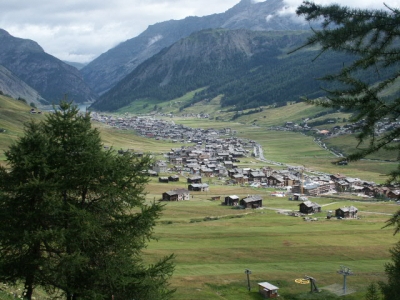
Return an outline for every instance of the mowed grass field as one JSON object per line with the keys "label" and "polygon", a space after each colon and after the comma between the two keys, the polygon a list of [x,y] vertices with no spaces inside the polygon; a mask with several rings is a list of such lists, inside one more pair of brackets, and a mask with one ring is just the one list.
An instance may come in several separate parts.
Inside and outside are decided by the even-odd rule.
{"label": "mowed grass field", "polygon": [[[287,197],[277,198],[270,195],[271,190],[225,185],[216,179],[202,181],[210,184],[210,192],[193,192],[189,201],[165,203],[163,216],[157,221],[154,234],[157,240],[152,240],[144,251],[145,259],[150,263],[163,256],[174,253],[176,266],[170,286],[177,289],[173,299],[229,299],[233,300],[262,299],[257,290],[257,283],[267,281],[279,287],[280,299],[295,299],[295,294],[304,299],[331,299],[324,291],[313,298],[309,293],[309,285],[296,284],[294,280],[308,275],[316,278],[318,287],[342,287],[343,277],[336,272],[342,264],[351,268],[355,273],[347,279],[348,287],[353,293],[341,298],[350,299],[364,299],[367,285],[373,281],[384,280],[384,264],[390,260],[389,249],[399,240],[390,228],[382,229],[387,219],[400,207],[392,202],[362,202],[323,198],[309,199],[323,206],[323,212],[316,215],[318,221],[311,222],[279,213],[280,210],[298,210],[299,202],[289,201]],[[219,122],[210,120],[174,118],[174,122],[193,127],[210,128],[233,128],[237,136],[255,140],[262,145],[265,158],[291,165],[301,165],[313,170],[341,174],[382,183],[385,179],[384,174],[397,166],[394,162],[362,161],[344,166],[331,165],[336,158],[330,153],[316,145],[311,137],[292,132],[270,131],[265,127],[272,121],[259,115],[265,125],[255,126],[242,122]],[[153,153],[157,158],[172,148],[181,147],[182,144],[137,137],[133,132],[114,129],[94,122],[95,127],[99,128],[105,146],[110,146],[117,150],[121,148]],[[23,133],[21,124],[32,118],[42,117],[29,114],[29,107],[23,106],[20,113],[15,113],[12,107],[0,116],[0,127],[8,128],[5,135],[0,134],[1,150]],[[233,209],[219,204],[225,196],[234,194],[243,197],[256,193],[263,197],[264,209],[250,210]],[[180,182],[164,184],[152,177],[146,188],[148,202],[159,201],[163,192],[178,188],[188,188],[184,178]],[[359,210],[360,220],[326,220],[327,211],[354,204]],[[239,165],[259,167],[267,165],[252,158],[244,158]],[[244,270],[250,268],[251,291],[247,291],[247,280]],[[220,201],[211,201],[211,196],[222,196]],[[284,120],[283,110],[279,118]]]}
{"label": "mowed grass field", "polygon": [[[270,190],[242,187],[211,185],[209,192],[192,192],[193,198],[187,201],[175,202],[165,202],[164,212],[155,229],[155,237],[159,240],[150,242],[145,252],[147,258],[151,261],[159,257],[173,253],[176,255],[176,269],[171,281],[171,286],[177,289],[174,299],[262,299],[257,292],[257,283],[267,281],[280,287],[281,299],[290,299],[297,294],[308,294],[309,285],[296,284],[294,280],[308,275],[316,278],[318,287],[323,288],[337,284],[341,289],[343,277],[336,273],[342,264],[351,268],[356,275],[347,278],[348,287],[353,292],[345,299],[364,299],[367,285],[373,281],[384,280],[384,264],[390,259],[388,250],[399,238],[393,236],[393,229],[382,229],[384,223],[399,206],[392,203],[350,202],[324,198],[310,199],[322,205],[324,211],[312,217],[318,217],[318,221],[305,221],[301,218],[288,216],[278,212],[283,209],[298,211],[299,201],[289,201],[287,197],[277,198],[270,195]],[[222,197],[236,193],[239,197],[251,194],[262,194],[264,209],[248,210],[235,209],[221,205]],[[360,219],[348,220],[326,219],[327,212],[346,205],[354,205],[360,210],[359,215]],[[184,186],[184,183],[166,184],[153,182],[148,185],[148,201],[161,198],[156,193]],[[245,269],[249,269],[253,272],[250,276],[252,290],[248,293]],[[221,195],[221,201],[211,200],[211,196]]]}

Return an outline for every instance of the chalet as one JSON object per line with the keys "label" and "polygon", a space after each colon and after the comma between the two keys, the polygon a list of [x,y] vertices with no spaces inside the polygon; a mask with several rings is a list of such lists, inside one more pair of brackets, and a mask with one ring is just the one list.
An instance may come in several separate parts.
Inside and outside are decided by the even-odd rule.
{"label": "chalet", "polygon": [[349,183],[344,180],[337,180],[339,181],[335,181],[335,189],[339,192],[344,192],[348,190],[349,190],[350,186]]}
{"label": "chalet", "polygon": [[268,185],[270,186],[274,186],[283,187],[285,184],[285,180],[282,176],[274,174],[267,177]]}
{"label": "chalet", "polygon": [[169,176],[168,179],[170,181],[174,182],[178,182],[179,180],[179,176],[177,175],[171,175],[173,176]]}
{"label": "chalet", "polygon": [[226,169],[232,169],[233,167],[233,162],[231,161],[224,161],[224,165]]}
{"label": "chalet", "polygon": [[388,192],[387,193],[387,197],[391,199],[400,199],[400,190],[392,190]]}
{"label": "chalet", "polygon": [[200,171],[201,174],[206,177],[211,177],[214,172],[212,169],[208,168],[201,168]]}
{"label": "chalet", "polygon": [[319,212],[321,212],[321,206],[314,202],[307,200],[309,201],[304,201],[303,203],[299,204],[299,211],[302,213],[307,214],[311,214]]}
{"label": "chalet", "polygon": [[346,176],[338,173],[339,174],[334,174],[330,175],[331,180],[335,181],[336,182],[342,180],[343,180],[347,177]]}
{"label": "chalet", "polygon": [[348,206],[350,207],[343,207],[335,210],[335,216],[338,218],[357,218],[357,214],[358,210],[357,208],[353,206]]}
{"label": "chalet", "polygon": [[267,282],[260,282],[262,283],[258,283],[259,291],[260,294],[263,295],[264,298],[275,298],[279,297],[278,292],[278,290],[279,288]]}
{"label": "chalet", "polygon": [[253,195],[242,199],[242,200],[239,201],[239,204],[245,208],[257,208],[262,207],[262,197],[258,195]]}
{"label": "chalet", "polygon": [[173,164],[177,165],[181,165],[182,163],[182,158],[180,157],[170,157],[170,162]]}
{"label": "chalet", "polygon": [[225,201],[224,204],[230,206],[237,206],[239,203],[239,197],[236,195],[233,195],[225,197]]}
{"label": "chalet", "polygon": [[147,170],[147,172],[146,172],[149,176],[153,176],[154,177],[158,176],[158,173],[156,171],[152,170]]}
{"label": "chalet", "polygon": [[169,181],[168,177],[159,177],[159,182],[166,183],[170,182]]}
{"label": "chalet", "polygon": [[209,185],[205,183],[198,183],[200,184],[192,183],[194,184],[189,184],[188,187],[189,191],[208,191],[209,189]]}
{"label": "chalet", "polygon": [[202,177],[200,176],[192,176],[194,177],[187,178],[187,183],[202,183]]}
{"label": "chalet", "polygon": [[250,172],[249,177],[249,179],[250,181],[261,182],[264,177],[265,179],[265,174],[263,172],[259,171],[252,171],[254,172]]}
{"label": "chalet", "polygon": [[184,189],[175,189],[177,190],[173,190],[166,192],[165,191],[162,195],[162,200],[165,201],[174,201],[189,200],[190,198],[190,194],[188,190]]}
{"label": "chalet", "polygon": [[236,181],[237,184],[242,184],[248,182],[248,177],[243,175],[244,174],[236,174],[231,177]]}

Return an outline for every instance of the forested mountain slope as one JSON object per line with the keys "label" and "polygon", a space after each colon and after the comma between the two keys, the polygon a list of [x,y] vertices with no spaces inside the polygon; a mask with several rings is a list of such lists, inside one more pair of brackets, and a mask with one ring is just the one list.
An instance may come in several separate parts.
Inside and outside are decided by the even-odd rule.
{"label": "forested mountain slope", "polygon": [[318,64],[311,61],[317,55],[318,51],[300,51],[291,55],[287,54],[288,50],[303,44],[309,33],[282,31],[276,32],[241,30],[214,29],[197,32],[165,49],[140,65],[130,74],[92,105],[94,109],[111,111],[116,110],[138,99],[150,99],[160,101],[166,101],[179,97],[188,92],[199,88],[208,87],[194,97],[193,102],[215,97],[220,94],[224,95],[221,102],[222,106],[236,105],[237,110],[262,105],[282,103],[289,101],[298,101],[301,96],[308,95],[314,97],[321,96],[320,83],[315,79],[340,67],[351,59],[347,56],[334,54],[326,55],[320,58]]}
{"label": "forested mountain slope", "polygon": [[301,21],[301,19],[296,17],[292,14],[288,14],[283,0],[270,0],[262,2],[255,2],[252,0],[242,0],[241,2],[225,12],[201,17],[195,17],[191,16],[181,20],[171,20],[155,24],[148,27],[144,32],[137,36],[124,42],[104,53],[87,65],[81,71],[87,83],[97,92],[101,94],[108,90],[130,73],[140,64],[160,51],[165,48],[197,31],[213,28],[243,29],[272,31],[309,29],[309,24]]}

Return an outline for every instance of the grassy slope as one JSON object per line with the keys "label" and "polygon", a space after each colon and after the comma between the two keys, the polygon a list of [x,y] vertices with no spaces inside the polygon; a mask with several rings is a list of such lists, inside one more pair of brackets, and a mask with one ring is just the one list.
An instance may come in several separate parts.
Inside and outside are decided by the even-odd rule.
{"label": "grassy slope", "polygon": [[0,128],[4,129],[7,131],[0,134],[0,161],[4,159],[4,152],[19,136],[23,135],[23,124],[32,120],[39,120],[43,118],[43,115],[31,114],[30,111],[31,107],[21,101],[16,100],[5,96],[0,95]]}
{"label": "grassy slope", "polygon": [[[273,208],[298,210],[298,202],[287,201],[287,198],[272,198],[267,191],[241,188],[212,186],[210,193],[194,193],[194,198],[189,201],[167,204],[162,218],[156,228],[157,242],[151,242],[146,253],[149,260],[173,252],[176,256],[176,268],[171,286],[178,288],[175,299],[261,299],[255,291],[257,282],[268,281],[281,287],[282,299],[290,299],[288,294],[307,292],[309,287],[296,284],[294,280],[306,274],[317,278],[319,288],[342,283],[342,277],[335,273],[342,264],[353,269],[357,276],[349,277],[348,282],[349,288],[356,289],[357,293],[347,299],[363,299],[367,282],[384,279],[383,266],[389,257],[388,248],[397,240],[390,229],[382,230],[382,224],[389,216],[364,212],[360,212],[361,220],[327,220],[323,218],[328,210],[352,204],[364,211],[384,213],[392,213],[398,207],[392,204],[343,202],[334,204],[332,200],[316,198],[312,200],[324,205],[324,212],[318,215],[321,219],[316,222],[306,222],[299,218],[285,216],[275,212]],[[271,209],[253,211],[233,209],[219,205],[219,201],[210,201],[210,196],[218,193],[222,196],[232,194],[261,194],[264,198],[264,205]],[[247,293],[246,286],[245,269],[252,270],[251,281],[253,292]],[[221,219],[212,221],[200,221],[207,217],[217,217]]]}
{"label": "grassy slope", "polygon": [[[210,182],[211,188],[207,193],[192,193],[193,197],[189,202],[167,203],[163,215],[155,229],[156,236],[160,238],[158,242],[152,241],[145,253],[146,260],[153,261],[161,255],[176,253],[176,270],[171,281],[172,287],[178,288],[174,299],[261,299],[256,290],[256,282],[268,281],[280,287],[281,299],[291,299],[289,294],[303,293],[308,297],[309,286],[295,284],[293,279],[302,278],[306,274],[316,278],[319,287],[342,283],[342,277],[335,272],[341,264],[351,267],[357,275],[348,278],[348,286],[358,292],[345,299],[363,299],[367,282],[384,279],[383,268],[389,257],[388,249],[397,241],[390,229],[381,230],[384,221],[399,207],[390,203],[374,203],[344,202],[330,204],[338,200],[317,198],[312,200],[324,206],[325,211],[318,216],[324,218],[327,209],[332,210],[345,205],[354,205],[361,210],[361,219],[343,221],[322,219],[317,222],[305,222],[300,218],[287,217],[272,210],[252,211],[232,209],[219,205],[219,201],[210,201],[210,196],[261,194],[264,199],[264,207],[298,210],[298,203],[282,198],[271,197],[267,191],[241,187],[217,185],[213,178]],[[316,109],[297,103],[290,112],[269,110],[260,113],[260,119],[269,122],[261,127],[242,124],[248,121],[240,118],[234,122],[215,122],[196,119],[174,119],[174,121],[195,127],[230,127],[236,130],[238,135],[256,140],[263,145],[266,158],[294,164],[303,164],[310,168],[339,172],[364,179],[377,178],[388,169],[389,164],[365,161],[342,167],[331,166],[330,162],[334,157],[314,144],[311,138],[290,132],[269,131],[264,126],[290,118],[304,118],[306,109]],[[160,153],[181,145],[166,142],[162,143],[138,137],[127,131],[118,131],[96,123],[100,130],[104,144],[116,148],[132,148],[136,150]],[[28,112],[29,108],[14,100],[0,98],[0,127],[8,127],[13,134],[7,136],[11,141],[22,133],[21,124],[32,117]],[[158,200],[164,191],[188,185],[184,182],[165,184],[158,183],[155,177],[147,187],[147,201]],[[247,268],[253,271],[251,276],[252,292],[247,292],[244,272]],[[250,159],[242,159],[242,166],[265,166]],[[203,222],[205,217],[220,216],[219,220]],[[268,119],[262,116],[268,112]],[[17,105],[15,112],[12,105]]]}

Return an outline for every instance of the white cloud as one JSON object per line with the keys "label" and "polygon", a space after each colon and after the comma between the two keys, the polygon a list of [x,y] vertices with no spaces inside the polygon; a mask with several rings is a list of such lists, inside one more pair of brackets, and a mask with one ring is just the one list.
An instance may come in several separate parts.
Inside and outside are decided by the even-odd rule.
{"label": "white cloud", "polygon": [[[224,12],[236,4],[241,0],[226,0],[222,1],[206,0],[191,1],[183,0],[70,0],[63,1],[45,0],[28,1],[24,0],[0,0],[0,27],[16,37],[28,38],[37,42],[46,52],[64,60],[83,62],[88,62],[121,42],[139,35],[150,25],[155,23],[173,19],[182,19],[188,16],[201,16]],[[354,0],[352,5],[366,7],[383,7],[383,1],[380,5],[376,0]],[[288,6],[286,12],[294,12],[295,8],[302,2],[298,0],[287,0]],[[384,2],[394,7],[399,7],[399,0],[390,0]],[[348,1],[340,0],[344,5],[348,5]],[[326,4],[327,0],[315,1]]]}

